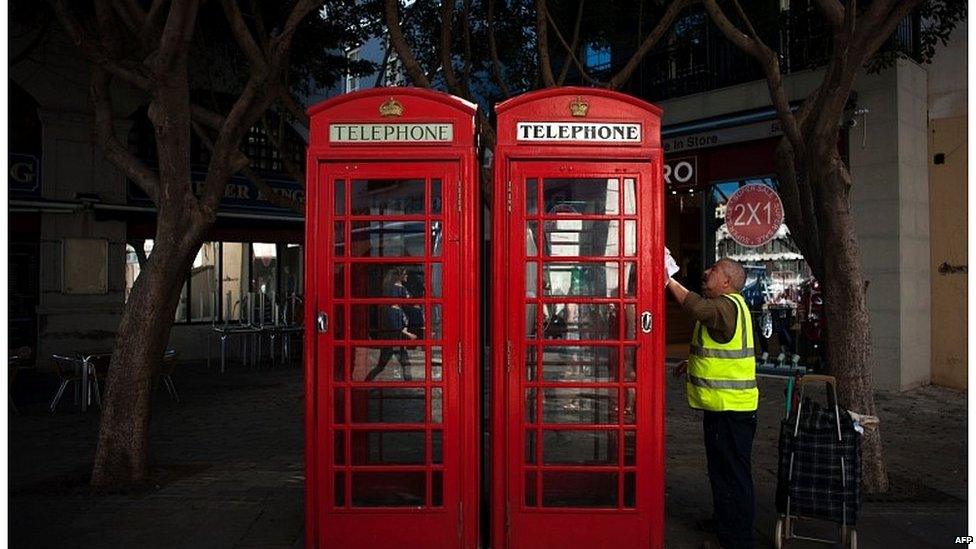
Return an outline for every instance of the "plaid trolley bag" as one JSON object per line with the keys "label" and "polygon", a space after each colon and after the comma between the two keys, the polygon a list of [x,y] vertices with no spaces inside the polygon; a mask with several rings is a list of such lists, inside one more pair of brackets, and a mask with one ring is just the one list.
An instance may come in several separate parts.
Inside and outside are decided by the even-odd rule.
{"label": "plaid trolley bag", "polygon": [[[776,502],[780,517],[776,522],[775,543],[777,548],[783,547],[788,539],[801,539],[826,542],[835,541],[797,535],[793,528],[796,519],[815,519],[831,521],[839,525],[839,542],[841,546],[856,549],[856,522],[860,499],[860,479],[861,475],[860,434],[855,430],[849,413],[837,406],[835,379],[829,376],[803,376],[799,382],[799,404],[792,415],[782,422],[780,431]],[[824,381],[827,391],[828,407],[804,396],[804,384],[814,381]]]}

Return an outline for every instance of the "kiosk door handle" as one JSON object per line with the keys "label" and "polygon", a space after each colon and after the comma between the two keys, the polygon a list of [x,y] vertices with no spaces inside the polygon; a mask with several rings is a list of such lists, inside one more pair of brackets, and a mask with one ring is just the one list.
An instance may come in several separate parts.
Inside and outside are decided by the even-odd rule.
{"label": "kiosk door handle", "polygon": [[327,332],[328,328],[328,315],[323,312],[318,312],[316,320],[317,328],[318,332],[323,333]]}
{"label": "kiosk door handle", "polygon": [[652,313],[648,311],[644,311],[641,315],[641,329],[643,333],[650,333],[652,329],[653,323],[653,317]]}

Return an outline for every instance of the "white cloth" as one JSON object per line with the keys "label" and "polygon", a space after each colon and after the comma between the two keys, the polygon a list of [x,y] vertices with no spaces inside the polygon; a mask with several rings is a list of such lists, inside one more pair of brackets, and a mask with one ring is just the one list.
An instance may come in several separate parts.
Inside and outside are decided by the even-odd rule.
{"label": "white cloth", "polygon": [[676,262],[672,256],[668,248],[666,246],[665,251],[665,258],[666,282],[674,276],[679,270],[679,268]]}

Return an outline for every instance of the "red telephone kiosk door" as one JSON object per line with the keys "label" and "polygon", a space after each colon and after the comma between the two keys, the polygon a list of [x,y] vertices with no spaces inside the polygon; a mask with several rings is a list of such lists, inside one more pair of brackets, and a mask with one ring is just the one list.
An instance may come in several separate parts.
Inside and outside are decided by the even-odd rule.
{"label": "red telephone kiosk door", "polygon": [[409,88],[386,88],[344,95],[311,107],[308,161],[306,331],[309,344],[306,362],[306,546],[330,548],[429,548],[474,547],[477,539],[478,495],[478,244],[478,192],[474,143],[475,106],[450,95]]}
{"label": "red telephone kiosk door", "polygon": [[553,88],[516,97],[497,106],[498,126],[495,185],[493,344],[495,396],[493,418],[497,436],[493,449],[493,546],[510,548],[663,548],[664,504],[664,304],[662,152],[660,148],[660,109],[623,94],[590,88]]}

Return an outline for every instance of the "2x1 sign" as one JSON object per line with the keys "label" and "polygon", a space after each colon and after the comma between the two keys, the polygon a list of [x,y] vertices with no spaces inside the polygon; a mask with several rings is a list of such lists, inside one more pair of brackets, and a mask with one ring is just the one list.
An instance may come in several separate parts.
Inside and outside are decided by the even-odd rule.
{"label": "2x1 sign", "polygon": [[729,199],[726,205],[725,218],[726,227],[732,239],[736,242],[747,247],[759,247],[770,241],[775,235],[784,220],[784,211],[782,203],[777,193],[770,187],[760,184],[749,184],[738,189]]}
{"label": "2x1 sign", "polygon": [[580,122],[518,122],[516,126],[516,141],[582,142],[615,143],[641,143],[641,125],[637,123],[602,123]]}

